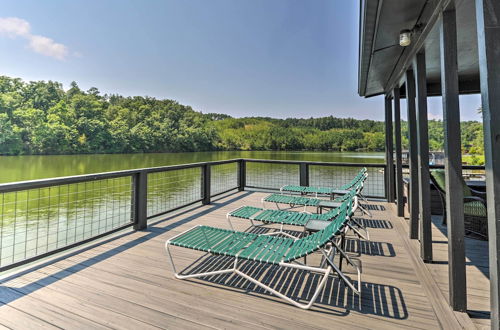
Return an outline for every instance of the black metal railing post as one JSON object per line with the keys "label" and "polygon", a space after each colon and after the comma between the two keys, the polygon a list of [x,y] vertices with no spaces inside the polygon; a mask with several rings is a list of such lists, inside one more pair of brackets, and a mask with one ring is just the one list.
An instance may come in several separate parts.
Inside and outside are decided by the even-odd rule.
{"label": "black metal railing post", "polygon": [[305,163],[301,163],[300,166],[300,185],[303,186],[309,186],[309,164]]}
{"label": "black metal railing post", "polygon": [[393,131],[393,120],[392,95],[388,93],[385,99],[385,135],[386,139],[385,152],[386,167],[385,172],[385,180],[386,184],[385,189],[385,195],[389,203],[390,202],[394,202],[395,198],[394,189],[393,191],[395,177],[394,172],[393,160],[394,154]]}
{"label": "black metal railing post", "polygon": [[245,189],[246,183],[246,162],[244,159],[240,159],[238,162],[238,176],[237,180],[238,184],[238,189],[239,191],[243,191]]}
{"label": "black metal railing post", "polygon": [[203,205],[207,205],[211,203],[211,167],[209,164],[205,164],[201,166],[202,176],[202,183],[201,187],[202,199],[202,203]]}
{"label": "black metal railing post", "polygon": [[388,166],[387,162],[383,169],[384,175],[384,196],[383,198],[389,202],[389,191],[388,187],[389,175]]}
{"label": "black metal railing post", "polygon": [[133,194],[132,196],[133,200],[133,215],[132,213],[134,228],[136,230],[142,230],[147,228],[147,171],[141,171],[134,174],[132,178]]}

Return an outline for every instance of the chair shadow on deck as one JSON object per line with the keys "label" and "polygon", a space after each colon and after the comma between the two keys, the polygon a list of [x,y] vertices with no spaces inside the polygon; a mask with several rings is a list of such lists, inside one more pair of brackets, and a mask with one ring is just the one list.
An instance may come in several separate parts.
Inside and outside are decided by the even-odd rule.
{"label": "chair shadow on deck", "polygon": [[[370,314],[400,320],[409,318],[405,301],[401,290],[393,286],[366,282],[362,282],[362,290],[361,299],[336,276],[332,274],[329,278],[326,285],[312,308],[313,311],[339,316],[347,316],[352,310],[364,314]],[[264,264],[251,261],[244,261],[240,268],[243,272],[291,298],[300,302],[309,301],[317,285],[321,279],[322,275],[296,269],[283,268],[276,265]],[[270,293],[247,280],[235,274],[223,274],[187,280],[202,285],[215,286],[219,289],[234,291],[256,296],[260,299],[270,299],[284,304],[288,304]],[[188,274],[212,271],[229,268],[233,265],[234,259],[230,257],[209,255],[205,254],[184,269],[181,274]]]}
{"label": "chair shadow on deck", "polygon": [[393,229],[393,226],[391,222],[387,220],[374,219],[370,219],[354,217],[354,219],[367,228],[382,229]]}
{"label": "chair shadow on deck", "polygon": [[373,204],[361,203],[360,205],[364,208],[371,211],[386,211],[386,207],[382,205]]}
{"label": "chair shadow on deck", "polygon": [[[92,244],[88,245],[45,262],[7,276],[0,280],[0,306],[9,304],[25,296],[59,281],[73,274],[80,272],[121,253],[160,236],[179,227],[237,201],[250,196],[253,192],[245,192],[234,196],[227,196],[207,206],[201,206],[193,207],[175,214],[150,221],[149,227],[145,230],[138,233],[142,234],[137,238],[137,232],[128,231]],[[393,319],[405,319],[409,317],[401,289],[393,286],[364,282],[362,286],[362,301],[335,276],[331,276],[313,308],[318,312],[341,315],[348,315],[352,309],[362,313],[382,316]],[[319,275],[309,273],[304,271],[288,269],[284,270],[272,265],[265,266],[254,262],[247,262],[243,265],[245,272],[254,277],[263,276],[264,282],[299,300],[309,299],[312,294],[310,288],[314,288],[319,280]],[[58,271],[48,274],[42,272],[36,275],[33,280],[27,283],[23,276],[66,259],[77,256],[83,252],[91,250],[100,245],[113,242],[130,237],[127,241],[91,257],[79,258],[70,266],[61,267]],[[262,299],[266,298],[278,301],[263,290],[255,287],[252,283],[236,276],[226,275],[209,278],[202,282],[214,285],[224,283],[223,288],[242,290],[249,294],[256,294]],[[226,265],[231,259],[222,257],[211,257],[198,264],[195,269],[217,269]]]}
{"label": "chair shadow on deck", "polygon": [[[180,212],[172,214],[150,222],[146,230],[141,231],[144,235],[126,242],[111,249],[76,263],[53,274],[39,277],[36,280],[22,286],[16,285],[20,278],[25,275],[43,268],[93,249],[98,246],[122,239],[135,234],[135,231],[128,231],[82,247],[75,251],[64,253],[59,257],[55,258],[4,277],[0,279],[0,307],[6,305],[15,301],[38,290],[48,286],[70,275],[81,271],[141,244],[157,237],[185,224],[190,222],[237,201],[249,196],[254,193],[246,191],[236,196],[224,196],[214,201],[208,206],[201,205],[192,207]],[[196,210],[200,211],[183,218],[182,216],[188,213],[195,212]],[[180,216],[181,218],[173,223],[171,220]],[[15,285],[9,286],[10,282]]]}
{"label": "chair shadow on deck", "polygon": [[367,241],[350,238],[347,238],[345,251],[349,253],[354,253],[359,256],[363,255],[376,256],[391,257],[395,257],[396,253],[394,248],[392,244],[387,242]]}

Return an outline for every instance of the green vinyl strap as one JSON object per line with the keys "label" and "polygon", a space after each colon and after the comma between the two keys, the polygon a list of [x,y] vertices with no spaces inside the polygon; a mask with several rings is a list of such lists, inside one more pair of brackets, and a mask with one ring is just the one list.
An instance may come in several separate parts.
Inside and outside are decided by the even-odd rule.
{"label": "green vinyl strap", "polygon": [[234,231],[206,226],[199,226],[173,239],[169,243],[172,245],[222,255],[236,257],[243,259],[276,264],[283,261],[289,262],[307,255],[319,249],[332,240],[347,221],[347,211],[352,205],[353,200],[346,200],[339,209],[337,216],[324,229],[313,234],[296,240],[289,238],[284,238],[276,236],[260,235],[251,233]]}
{"label": "green vinyl strap", "polygon": [[282,191],[293,192],[298,192],[306,194],[314,194],[312,193],[321,194],[332,194],[336,190],[349,190],[353,188],[360,180],[364,180],[366,178],[367,168],[363,167],[358,173],[350,182],[338,188],[321,187],[311,186],[287,185],[283,186],[281,189]]}

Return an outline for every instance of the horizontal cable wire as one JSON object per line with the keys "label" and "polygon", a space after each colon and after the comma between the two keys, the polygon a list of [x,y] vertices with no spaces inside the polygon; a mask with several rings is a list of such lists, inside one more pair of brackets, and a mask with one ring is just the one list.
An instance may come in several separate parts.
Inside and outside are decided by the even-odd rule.
{"label": "horizontal cable wire", "polygon": [[238,187],[238,163],[231,163],[227,164],[215,165],[211,166],[211,194],[213,195],[221,193]]}
{"label": "horizontal cable wire", "polygon": [[299,185],[299,165],[293,164],[271,163],[264,163],[246,162],[246,185],[248,186],[271,189],[278,189],[285,185]]}
{"label": "horizontal cable wire", "polygon": [[[327,187],[331,187],[339,189],[344,185],[350,183],[363,167],[363,163],[358,166],[330,166],[310,165],[309,168],[310,186]],[[384,164],[379,167],[368,167],[367,170],[368,176],[363,188],[363,194],[367,196],[378,197],[383,198],[385,195],[385,185]]]}
{"label": "horizontal cable wire", "polygon": [[151,173],[148,174],[147,213],[148,217],[167,212],[170,210],[186,205],[201,199],[201,179],[202,181],[201,166],[195,168],[191,168]]}
{"label": "horizontal cable wire", "polygon": [[87,182],[0,193],[0,267],[2,267],[44,254],[115,229],[131,222],[132,216],[132,205],[131,176],[91,181]]}

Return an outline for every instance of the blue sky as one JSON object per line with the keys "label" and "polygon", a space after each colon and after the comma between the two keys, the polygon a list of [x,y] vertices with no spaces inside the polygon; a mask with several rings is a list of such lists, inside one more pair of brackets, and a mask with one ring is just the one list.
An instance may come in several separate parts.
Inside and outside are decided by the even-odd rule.
{"label": "blue sky", "polygon": [[[147,1],[111,0],[33,1],[16,0],[2,3],[0,24],[0,74],[31,80],[58,80],[66,87],[75,79],[83,90],[95,86],[103,92],[127,95],[144,95],[174,99],[201,111],[225,113],[235,116],[310,117],[328,116],[383,119],[383,101],[381,97],[362,99],[357,95],[358,1],[332,0],[151,0]],[[462,120],[479,119],[476,110],[480,103],[479,96],[462,97]],[[429,99],[430,118],[440,117],[440,99]]]}

